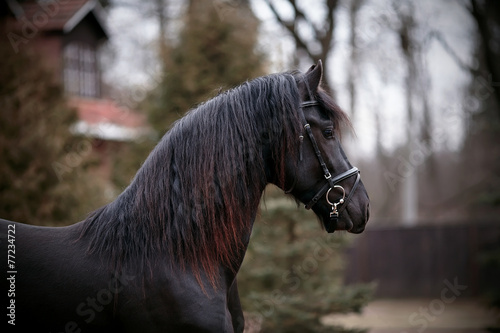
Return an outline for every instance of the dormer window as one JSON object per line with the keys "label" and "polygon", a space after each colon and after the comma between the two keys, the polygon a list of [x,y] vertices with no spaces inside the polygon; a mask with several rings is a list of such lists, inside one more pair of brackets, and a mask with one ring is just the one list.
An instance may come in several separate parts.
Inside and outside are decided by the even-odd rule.
{"label": "dormer window", "polygon": [[100,89],[97,59],[95,48],[85,43],[77,42],[72,42],[64,47],[64,81],[65,91],[70,95],[86,97],[99,97],[100,93]]}

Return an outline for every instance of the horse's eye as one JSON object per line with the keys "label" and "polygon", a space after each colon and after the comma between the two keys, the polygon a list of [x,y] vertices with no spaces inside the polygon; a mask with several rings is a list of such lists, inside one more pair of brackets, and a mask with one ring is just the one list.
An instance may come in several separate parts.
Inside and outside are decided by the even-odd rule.
{"label": "horse's eye", "polygon": [[332,138],[333,136],[333,129],[329,128],[327,130],[326,128],[323,132],[324,137],[327,138]]}

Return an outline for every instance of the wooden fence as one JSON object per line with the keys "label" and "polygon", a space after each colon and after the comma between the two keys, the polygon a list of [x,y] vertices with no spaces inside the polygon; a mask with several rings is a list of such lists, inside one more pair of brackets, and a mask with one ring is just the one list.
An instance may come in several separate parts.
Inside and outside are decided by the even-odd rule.
{"label": "wooden fence", "polygon": [[495,269],[485,269],[481,262],[481,254],[493,247],[499,248],[500,236],[500,220],[495,222],[460,225],[435,225],[421,226],[409,228],[405,227],[378,228],[368,226],[366,231],[357,237],[353,244],[347,249],[345,279],[347,283],[368,282],[377,281],[378,285],[376,297],[440,297],[443,290],[451,285],[460,285],[460,294],[467,296],[479,296],[484,286],[500,283],[500,272]]}

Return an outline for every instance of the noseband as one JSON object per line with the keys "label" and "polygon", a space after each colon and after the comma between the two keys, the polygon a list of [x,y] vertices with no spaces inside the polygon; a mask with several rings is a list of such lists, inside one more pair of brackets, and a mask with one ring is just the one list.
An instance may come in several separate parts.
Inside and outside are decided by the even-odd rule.
{"label": "noseband", "polygon": [[[334,177],[333,178],[323,158],[308,122],[305,117],[303,109],[308,107],[317,106],[320,104],[315,100],[314,100],[301,103],[299,114],[304,125],[304,128],[312,144],[316,156],[323,170],[324,176],[327,182],[305,206],[306,209],[311,209],[323,195],[325,195],[326,201],[332,208],[328,225],[325,225],[327,232],[331,233],[335,231],[340,214],[345,210],[355,191],[359,184],[360,178],[360,172],[358,168],[354,167]],[[356,175],[356,180],[346,199],[346,191],[342,186],[337,184],[354,175]],[[342,192],[342,198],[337,201],[332,203],[329,198],[329,195],[332,189],[340,189]],[[302,143],[303,138],[301,135],[300,142]],[[345,157],[342,151],[342,155]]]}

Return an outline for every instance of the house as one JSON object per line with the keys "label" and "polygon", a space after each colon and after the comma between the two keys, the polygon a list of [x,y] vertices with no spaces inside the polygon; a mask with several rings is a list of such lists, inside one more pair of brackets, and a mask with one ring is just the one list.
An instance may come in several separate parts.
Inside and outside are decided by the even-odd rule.
{"label": "house", "polygon": [[56,78],[62,83],[70,104],[78,110],[79,120],[72,129],[75,133],[82,134],[92,139],[94,148],[101,155],[100,173],[109,180],[112,167],[109,151],[115,152],[127,142],[136,140],[149,132],[144,115],[135,112],[104,97],[99,62],[99,49],[109,38],[104,19],[105,13],[98,0],[5,0],[0,3],[0,21],[6,25],[7,37],[14,52],[18,52],[25,48],[30,48],[40,54],[40,61],[53,72]]}

